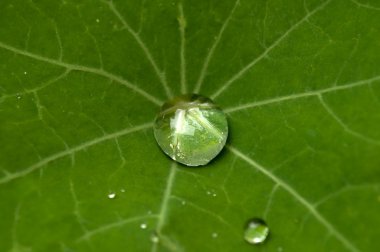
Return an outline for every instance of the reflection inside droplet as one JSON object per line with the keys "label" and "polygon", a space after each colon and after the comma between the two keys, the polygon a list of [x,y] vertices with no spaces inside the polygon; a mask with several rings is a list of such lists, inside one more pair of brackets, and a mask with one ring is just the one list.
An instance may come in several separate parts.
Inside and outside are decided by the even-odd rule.
{"label": "reflection inside droplet", "polygon": [[116,197],[116,193],[109,193],[108,196],[109,199],[114,199]]}
{"label": "reflection inside droplet", "polygon": [[164,104],[156,117],[154,125],[154,135],[158,144],[165,153],[174,160],[188,166],[196,166],[205,165],[217,156],[223,148],[226,142],[228,134],[228,124],[226,116],[220,108],[210,99],[196,94],[189,94],[176,97]]}
{"label": "reflection inside droplet", "polygon": [[264,242],[267,238],[269,233],[269,229],[266,223],[261,219],[257,218],[252,218],[254,219],[249,220],[246,226],[244,233],[244,238],[248,243],[253,244],[259,244]]}

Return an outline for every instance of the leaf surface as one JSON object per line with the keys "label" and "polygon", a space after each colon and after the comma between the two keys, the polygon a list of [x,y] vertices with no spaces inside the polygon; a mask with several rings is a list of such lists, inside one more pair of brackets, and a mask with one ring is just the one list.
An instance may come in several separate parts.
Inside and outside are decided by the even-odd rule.
{"label": "leaf surface", "polygon": [[[380,5],[375,1],[363,0],[247,1],[219,1],[215,0],[177,1],[25,0],[2,0],[0,4],[0,193],[0,251],[305,251],[375,251],[379,248],[380,204]],[[190,168],[175,164],[160,151],[153,137],[152,123],[160,105],[172,96],[191,92],[199,93],[212,98],[228,115],[230,133],[227,148],[206,167]],[[261,246],[252,246],[243,240],[245,222],[254,217],[264,218],[270,228],[270,239]]]}

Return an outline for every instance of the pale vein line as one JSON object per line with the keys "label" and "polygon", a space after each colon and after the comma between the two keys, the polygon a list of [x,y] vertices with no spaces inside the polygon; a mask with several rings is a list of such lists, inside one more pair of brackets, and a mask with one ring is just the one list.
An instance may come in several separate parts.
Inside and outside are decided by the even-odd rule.
{"label": "pale vein line", "polygon": [[151,53],[137,32],[130,27],[126,20],[117,9],[112,0],[110,1],[106,1],[102,0],[102,2],[106,3],[123,25],[136,41],[141,48],[148,60],[151,64],[158,77],[162,84],[165,90],[167,96],[170,98],[172,97],[172,92],[167,82],[165,74],[158,66]]}
{"label": "pale vein line", "polygon": [[185,28],[186,30],[186,20],[184,14],[183,7],[182,3],[179,3],[178,6],[179,17],[178,18],[180,34],[180,75],[181,87],[181,91],[183,94],[187,93],[186,72],[186,61],[185,57],[186,53],[185,49],[186,45]]}
{"label": "pale vein line", "polygon": [[[160,210],[158,216],[158,220],[156,228],[156,231],[159,236],[161,235],[161,231],[163,227],[165,224],[168,212],[168,207],[169,201],[172,191],[176,174],[176,172],[178,168],[175,162],[173,162],[170,169],[166,184],[166,186],[161,203]],[[151,250],[152,252],[156,252],[158,248],[158,243],[153,243]]]}
{"label": "pale vein line", "polygon": [[221,88],[211,95],[211,98],[214,99],[217,97],[228,88],[235,81],[241,77],[249,70],[260,61],[264,58],[275,48],[290,34],[317,12],[323,9],[331,0],[327,0],[312,11],[308,13],[301,19],[296,23],[293,25],[282,35],[271,45],[261,54],[259,56],[244,67],[224,84],[221,87]]}
{"label": "pale vein line", "polygon": [[89,147],[105,141],[119,137],[134,132],[147,129],[152,127],[152,123],[141,124],[141,125],[126,129],[102,136],[86,142],[75,147],[57,153],[45,158],[21,171],[13,173],[9,173],[5,176],[0,179],[0,184],[4,184],[18,178],[22,177],[31,173],[36,170],[53,161],[66,156],[71,155],[77,152],[85,149]]}
{"label": "pale vein line", "polygon": [[[33,92],[33,95],[34,97],[37,110],[38,117],[40,120],[40,121],[44,123],[43,114],[42,110],[45,108],[41,103],[39,96],[37,93],[38,92]],[[66,146],[67,148],[67,145]]]}
{"label": "pale vein line", "polygon": [[59,32],[56,22],[52,21],[54,26],[56,38],[57,40],[59,51],[59,61],[62,61],[63,57],[63,49],[62,42]]}
{"label": "pale vein line", "polygon": [[313,204],[316,207],[318,207],[328,201],[341,195],[342,194],[347,192],[356,190],[373,189],[379,190],[380,188],[380,184],[359,184],[357,185],[348,185],[335,192],[329,194],[325,196]]}
{"label": "pale vein line", "polygon": [[113,223],[107,224],[96,229],[89,231],[82,236],[78,239],[77,238],[77,242],[80,242],[84,240],[88,240],[95,235],[108,231],[108,230],[123,226],[124,225],[138,221],[153,218],[157,218],[157,215],[141,215],[143,216],[138,216],[122,220],[118,221]]}
{"label": "pale vein line", "polygon": [[313,96],[317,96],[321,94],[327,93],[335,91],[344,90],[365,85],[372,82],[380,80],[380,75],[371,78],[350,83],[338,86],[333,86],[328,88],[312,91],[288,95],[265,100],[249,103],[241,105],[234,107],[228,108],[224,110],[226,113],[230,113],[250,108],[276,103],[306,97]]}
{"label": "pale vein line", "polygon": [[325,101],[323,98],[323,96],[319,94],[318,97],[318,98],[320,102],[324,108],[332,118],[334,118],[337,123],[348,133],[352,135],[357,138],[369,143],[377,145],[380,145],[380,141],[377,141],[366,136],[354,130],[353,130],[342,121],[330,107]]}
{"label": "pale vein line", "polygon": [[197,83],[193,92],[194,93],[199,93],[201,89],[204,79],[206,75],[209,64],[213,56],[214,52],[220,41],[224,32],[230,21],[236,9],[240,2],[240,0],[236,0],[235,4],[222,26],[215,40],[206,57],[203,64]]}
{"label": "pale vein line", "polygon": [[350,1],[359,6],[360,7],[372,10],[380,11],[380,7],[375,7],[368,4],[360,3],[360,2],[356,0],[352,0]]}
{"label": "pale vein line", "polygon": [[[199,211],[200,212],[204,213],[211,216],[216,219],[221,223],[233,230],[235,235],[238,237],[240,237],[241,233],[237,232],[235,228],[221,216],[196,204],[191,202],[187,202],[186,204]],[[186,200],[180,197],[173,195],[172,194],[171,198],[180,202],[186,202]]]}
{"label": "pale vein line", "polygon": [[95,48],[96,49],[99,63],[100,69],[104,69],[103,58],[99,45],[99,44],[96,38],[91,32],[87,26],[85,26],[86,28],[86,32],[92,40],[94,42]]}
{"label": "pale vein line", "polygon": [[325,226],[327,230],[341,242],[348,250],[357,252],[360,250],[354,246],[349,239],[348,239],[337,230],[325,217],[320,214],[318,210],[293,188],[283,180],[267,169],[235,148],[231,146],[227,146],[227,149],[231,151],[232,153],[240,158],[258,170],[280,186],[289,193],[307,209],[321,224]]}
{"label": "pale vein line", "polygon": [[12,242],[13,243],[12,246],[14,248],[18,248],[20,246],[17,237],[17,225],[20,219],[20,211],[22,204],[22,202],[18,202],[18,203],[15,209],[13,222],[11,230]]}
{"label": "pale vein line", "polygon": [[81,214],[80,209],[80,203],[75,192],[75,190],[74,185],[72,180],[70,178],[69,184],[70,188],[70,192],[73,200],[74,202],[74,214],[78,223],[80,226],[83,232],[87,233],[88,231],[84,224],[84,219]]}
{"label": "pale vein line", "polygon": [[272,205],[273,199],[280,185],[276,183],[273,187],[268,197],[268,200],[266,206],[264,210],[263,217],[265,219],[267,219],[267,216]]}
{"label": "pale vein line", "polygon": [[60,66],[66,68],[70,70],[74,70],[91,73],[110,79],[119,83],[138,93],[147,99],[155,104],[160,106],[162,103],[162,101],[136,86],[123,78],[113,74],[100,69],[93,68],[79,65],[72,64],[49,58],[32,53],[22,50],[0,42],[0,48],[8,50],[14,53],[29,57],[41,61],[46,62],[50,64]]}
{"label": "pale vein line", "polygon": [[0,98],[4,99],[11,98],[37,92],[60,80],[65,78],[70,72],[71,71],[70,69],[66,69],[66,70],[56,77],[52,77],[54,78],[47,80],[44,84],[43,82],[41,86],[30,89],[25,89],[21,92],[10,94],[6,94],[0,97]]}
{"label": "pale vein line", "polygon": [[353,49],[351,51],[347,58],[341,66],[335,79],[334,86],[336,86],[344,71],[349,62],[352,58],[356,52],[358,48],[359,43],[359,39],[355,39],[356,41],[356,42]]}
{"label": "pale vein line", "polygon": [[28,50],[29,46],[29,44],[31,32],[31,30],[32,30],[29,26],[28,31],[25,41],[25,47],[24,45],[25,50]]}

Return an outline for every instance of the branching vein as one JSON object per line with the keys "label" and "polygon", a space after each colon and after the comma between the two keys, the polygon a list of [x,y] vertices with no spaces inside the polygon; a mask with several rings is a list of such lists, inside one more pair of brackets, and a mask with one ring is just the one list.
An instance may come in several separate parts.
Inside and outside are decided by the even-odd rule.
{"label": "branching vein", "polygon": [[371,144],[379,145],[380,147],[380,141],[375,140],[370,138],[367,136],[363,135],[363,134],[351,129],[347,124],[342,121],[342,120],[330,107],[325,101],[322,95],[321,96],[319,93],[318,98],[320,102],[324,108],[333,119],[348,133],[355,137]]}
{"label": "branching vein", "polygon": [[204,79],[206,75],[209,64],[213,56],[214,52],[220,41],[224,32],[230,21],[236,9],[240,2],[240,0],[236,0],[235,4],[230,13],[223,24],[216,38],[207,55],[205,59],[197,82],[193,93],[199,93],[201,89]]}
{"label": "branching vein", "polygon": [[93,68],[80,65],[77,65],[68,63],[38,55],[33,53],[22,50],[0,42],[0,48],[5,49],[17,54],[25,56],[54,65],[63,67],[70,70],[74,70],[91,73],[110,79],[121,84],[138,93],[147,99],[155,104],[160,106],[162,103],[162,101],[128,81],[121,77],[100,69]]}
{"label": "branching vein", "polygon": [[376,7],[369,4],[365,4],[360,2],[357,0],[351,0],[351,2],[352,2],[358,6],[359,7],[360,7],[372,10],[379,11],[380,11],[380,7]]}
{"label": "branching vein", "polygon": [[263,59],[287,37],[295,30],[312,16],[318,12],[325,8],[325,6],[332,0],[327,0],[319,6],[312,11],[308,13],[301,19],[296,23],[293,25],[282,35],[271,45],[261,54],[259,56],[244,67],[231,78],[224,84],[215,93],[211,95],[212,100],[213,99],[217,98],[220,94],[230,87],[231,84],[241,77],[255,65]]}
{"label": "branching vein", "polygon": [[147,129],[152,127],[152,123],[147,123],[141,125],[129,128],[116,132],[99,137],[72,148],[62,151],[40,160],[40,161],[22,170],[12,173],[8,173],[0,179],[0,184],[4,184],[18,178],[23,177],[39,169],[44,166],[53,161],[73,154],[77,152],[85,149],[89,147],[105,141],[113,139],[134,132]]}
{"label": "branching vein", "polygon": [[113,223],[107,224],[96,229],[89,231],[77,240],[77,242],[82,242],[80,241],[88,240],[92,237],[98,234],[108,231],[108,230],[123,226],[127,224],[142,220],[145,220],[151,218],[157,218],[157,215],[141,215],[143,216],[138,216],[125,219],[121,220],[118,221]]}
{"label": "branching vein", "polygon": [[[170,197],[171,196],[175,178],[176,176],[176,171],[178,168],[175,162],[173,162],[170,169],[166,184],[166,186],[163,197],[161,203],[160,210],[158,216],[158,220],[156,230],[156,231],[159,236],[163,235],[161,233],[162,229],[165,224],[168,213],[168,208]],[[151,251],[156,252],[158,248],[158,243],[153,243]]]}
{"label": "branching vein", "polygon": [[331,234],[335,237],[350,251],[358,252],[360,250],[348,239],[327,220],[324,216],[319,213],[319,211],[292,187],[290,185],[263,166],[246,155],[237,149],[231,146],[227,146],[228,150],[238,157],[246,162],[253,167],[257,169],[262,173],[272,180],[272,181],[280,186],[290,194],[308,210]]}
{"label": "branching vein", "polygon": [[137,32],[131,28],[131,27],[127,22],[126,20],[117,9],[112,0],[111,1],[107,1],[101,0],[108,5],[112,12],[113,12],[123,25],[126,30],[131,34],[141,48],[148,60],[151,64],[158,77],[162,84],[165,90],[168,97],[172,97],[172,93],[170,88],[167,82],[165,74],[158,66],[151,53]]}
{"label": "branching vein", "polygon": [[237,112],[238,111],[251,108],[267,105],[281,102],[305,97],[316,96],[331,92],[353,88],[365,85],[380,80],[380,75],[371,78],[350,83],[338,86],[333,86],[328,88],[311,91],[307,92],[299,93],[283,96],[255,102],[245,104],[234,107],[228,108],[224,110],[227,113]]}

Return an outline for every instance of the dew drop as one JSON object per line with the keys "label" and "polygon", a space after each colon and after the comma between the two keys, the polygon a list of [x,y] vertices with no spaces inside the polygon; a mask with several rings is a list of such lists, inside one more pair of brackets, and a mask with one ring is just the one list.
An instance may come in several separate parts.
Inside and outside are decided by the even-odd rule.
{"label": "dew drop", "polygon": [[216,232],[212,233],[212,238],[217,238],[218,237],[218,233],[214,233]]}
{"label": "dew drop", "polygon": [[141,229],[146,229],[147,228],[147,224],[146,223],[142,223],[140,226]]}
{"label": "dew drop", "polygon": [[176,97],[164,104],[156,117],[154,127],[154,135],[157,142],[165,154],[166,154],[174,160],[188,166],[196,166],[205,165],[217,156],[223,148],[226,142],[228,134],[228,124],[226,116],[221,109],[208,98],[194,94],[189,94]]}
{"label": "dew drop", "polygon": [[159,242],[159,238],[157,234],[157,233],[154,232],[154,234],[153,232],[150,238],[150,240],[154,243],[158,243]]}
{"label": "dew drop", "polygon": [[116,197],[116,193],[109,193],[108,196],[109,199],[114,199]]}
{"label": "dew drop", "polygon": [[244,238],[248,243],[253,244],[259,244],[264,242],[267,238],[269,233],[269,229],[266,223],[261,219],[257,218],[252,218],[254,219],[249,220],[246,226],[244,233]]}

